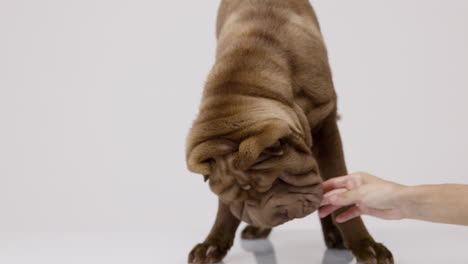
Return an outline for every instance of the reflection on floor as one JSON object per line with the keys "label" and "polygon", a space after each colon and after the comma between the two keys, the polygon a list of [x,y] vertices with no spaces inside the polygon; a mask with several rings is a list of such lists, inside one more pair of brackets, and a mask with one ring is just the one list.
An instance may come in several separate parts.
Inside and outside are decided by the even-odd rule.
{"label": "reflection on floor", "polygon": [[[274,230],[268,240],[260,240],[254,241],[236,239],[234,246],[224,260],[224,264],[352,264],[357,263],[350,251],[327,249],[324,244],[320,229],[312,230]],[[385,245],[391,250],[397,264],[438,264],[442,263],[459,264],[468,264],[468,227],[430,224],[423,224],[419,228],[402,228],[370,229],[374,238]]]}
{"label": "reflection on floor", "polygon": [[[192,247],[206,236],[207,230],[175,229],[168,228],[152,232],[120,232],[108,233],[104,232],[86,233],[0,233],[0,264],[134,264],[186,264],[188,253]],[[332,250],[326,249],[320,228],[294,229],[279,227],[273,231],[268,239],[252,241],[248,240],[241,240],[238,233],[233,247],[225,258],[223,264],[356,264],[355,260],[349,251],[343,250]],[[445,225],[421,225],[416,228],[400,227],[384,228],[369,228],[375,239],[385,244],[392,252],[397,264],[468,264],[468,227],[460,227]]]}
{"label": "reflection on floor", "polygon": [[[255,259],[256,264],[277,264],[278,262],[275,255],[275,251],[273,245],[270,240],[266,239],[259,240],[241,240],[241,246],[244,250],[253,254]],[[354,258],[351,252],[347,250],[328,249],[325,250],[321,264],[336,264],[338,263],[347,264],[352,262]]]}

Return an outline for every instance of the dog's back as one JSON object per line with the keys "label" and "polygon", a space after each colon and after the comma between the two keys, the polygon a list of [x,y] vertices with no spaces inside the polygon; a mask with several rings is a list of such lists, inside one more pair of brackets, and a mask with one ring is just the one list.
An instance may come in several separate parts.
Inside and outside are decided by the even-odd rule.
{"label": "dog's back", "polygon": [[[302,108],[312,128],[335,110],[336,101],[326,49],[314,10],[307,0],[223,0],[219,9],[217,24],[217,36],[218,40],[217,55],[217,63],[228,57],[229,62],[224,64],[224,68],[228,64],[236,73],[231,76],[235,81],[253,84],[263,88],[263,92],[270,92],[271,96],[278,100],[286,101],[291,99]],[[239,68],[246,70],[241,75]]]}

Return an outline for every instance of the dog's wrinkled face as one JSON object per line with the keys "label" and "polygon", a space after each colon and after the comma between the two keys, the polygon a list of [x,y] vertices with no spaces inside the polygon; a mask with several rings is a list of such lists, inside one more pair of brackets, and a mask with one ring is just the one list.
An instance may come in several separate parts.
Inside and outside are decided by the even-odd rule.
{"label": "dog's wrinkled face", "polygon": [[259,227],[271,227],[279,225],[293,219],[305,217],[315,211],[319,206],[322,196],[321,179],[319,175],[317,164],[311,153],[301,151],[284,141],[279,141],[264,150],[253,165],[246,169],[236,169],[236,151],[221,156],[215,157],[210,161],[212,170],[208,177],[211,190],[217,194],[221,200],[229,205],[232,213],[241,220]]}
{"label": "dog's wrinkled face", "polygon": [[250,199],[243,201],[234,201],[230,203],[230,207],[231,211],[235,216],[243,221],[258,227],[273,227],[284,223],[293,219],[305,217],[315,211],[319,206],[322,194],[322,190],[320,185],[313,185],[300,187],[288,184],[280,178],[274,183],[272,188],[267,192],[263,194],[257,199]]}

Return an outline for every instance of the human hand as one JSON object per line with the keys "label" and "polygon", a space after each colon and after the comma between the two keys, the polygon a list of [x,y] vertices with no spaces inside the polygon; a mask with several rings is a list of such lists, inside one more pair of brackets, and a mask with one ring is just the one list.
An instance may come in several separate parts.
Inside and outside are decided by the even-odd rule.
{"label": "human hand", "polygon": [[369,215],[389,220],[397,220],[403,218],[402,211],[399,207],[401,203],[399,200],[399,194],[405,186],[381,179],[365,172],[357,172],[348,175],[330,179],[323,183],[323,188],[324,194],[319,211],[319,216],[322,218],[343,207],[354,205],[354,206],[339,214],[335,219],[339,224],[361,215]]}

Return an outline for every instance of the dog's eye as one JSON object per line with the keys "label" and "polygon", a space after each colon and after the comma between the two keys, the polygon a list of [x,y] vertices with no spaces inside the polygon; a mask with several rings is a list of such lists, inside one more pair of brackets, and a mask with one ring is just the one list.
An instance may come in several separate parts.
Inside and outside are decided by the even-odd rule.
{"label": "dog's eye", "polygon": [[252,166],[251,169],[265,169],[262,165],[264,162],[274,158],[283,156],[284,154],[284,144],[285,143],[280,140],[273,145],[264,149],[255,162]]}
{"label": "dog's eye", "polygon": [[210,163],[215,163],[215,159],[211,158],[209,158],[204,160],[203,159],[202,163],[209,163],[212,164]]}
{"label": "dog's eye", "polygon": [[283,149],[283,145],[281,141],[277,141],[275,144],[267,148],[263,151],[262,155],[264,154],[274,156],[280,156],[284,154]]}

